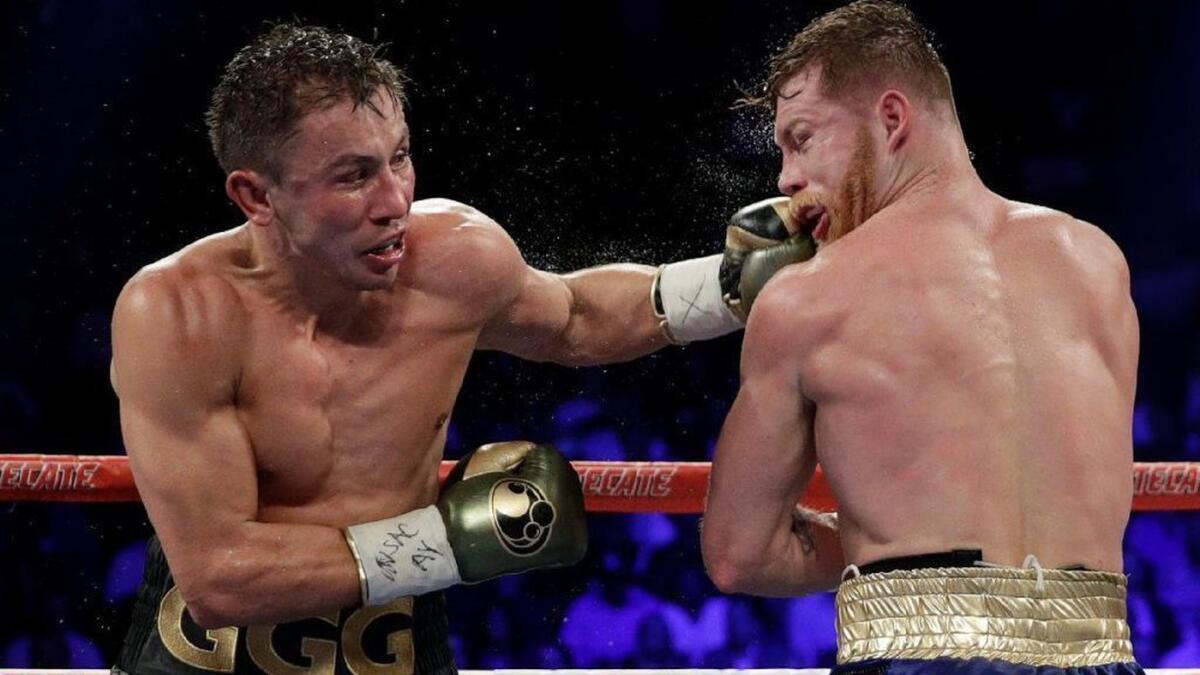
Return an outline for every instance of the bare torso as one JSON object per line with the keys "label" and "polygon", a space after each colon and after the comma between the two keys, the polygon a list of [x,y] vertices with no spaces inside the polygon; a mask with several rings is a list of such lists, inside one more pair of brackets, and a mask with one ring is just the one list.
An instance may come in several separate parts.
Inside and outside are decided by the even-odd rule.
{"label": "bare torso", "polygon": [[[188,610],[201,627],[234,626],[289,621],[357,604],[361,599],[359,572],[341,528],[410,512],[434,503],[438,492],[438,471],[450,416],[473,350],[488,349],[569,365],[630,359],[666,344],[647,299],[654,268],[628,265],[605,266],[566,277],[528,268],[514,243],[498,225],[474,209],[445,199],[414,202],[404,218],[403,251],[377,270],[391,275],[385,284],[346,283],[335,269],[346,257],[303,254],[271,240],[272,231],[249,225],[208,237],[139,272],[123,290],[114,312],[112,379],[121,401],[122,431],[138,487]],[[371,233],[397,240],[392,220]],[[332,235],[321,242],[336,249],[342,240]]]}
{"label": "bare torso", "polygon": [[1005,201],[989,193],[923,197],[888,209],[845,238],[825,248],[811,264],[789,268],[782,280],[797,296],[795,327],[803,351],[799,375],[804,396],[815,404],[814,434],[817,457],[840,503],[841,536],[847,561],[860,564],[889,557],[965,548],[981,548],[987,561],[1017,565],[1031,552],[1046,566],[1085,565],[1094,569],[1121,570],[1121,542],[1131,500],[1131,423],[1138,332],[1123,258],[1113,243],[1096,228],[1049,209]]}
{"label": "bare torso", "polygon": [[[258,486],[259,522],[299,522],[339,527],[406,511],[432,503],[437,493],[437,467],[442,455],[448,421],[466,369],[497,289],[487,289],[487,266],[474,259],[481,240],[494,236],[450,211],[413,206],[399,279],[391,290],[379,292],[350,325],[324,327],[284,309],[264,291],[264,284],[245,263],[249,241],[246,226],[209,238],[184,251],[181,263],[218,277],[233,294],[224,293],[228,307],[218,314],[228,335],[238,335],[240,373],[232,387],[238,423],[252,448]],[[469,264],[476,268],[476,275],[446,274],[449,264],[456,270]]]}

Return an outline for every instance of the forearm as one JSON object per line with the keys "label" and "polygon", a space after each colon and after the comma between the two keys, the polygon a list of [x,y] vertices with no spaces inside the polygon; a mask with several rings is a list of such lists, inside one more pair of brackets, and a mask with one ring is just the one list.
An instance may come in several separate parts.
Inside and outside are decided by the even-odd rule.
{"label": "forearm", "polygon": [[812,423],[815,407],[800,397],[793,370],[785,364],[786,353],[763,339],[762,324],[752,321],[752,332],[748,335],[743,355],[743,383],[722,430],[714,457],[702,533],[702,546],[707,572],[722,591],[786,597],[835,587],[843,565],[842,549],[834,518],[796,507],[808,487],[816,467]]}
{"label": "forearm", "polygon": [[840,537],[836,529],[836,519],[830,514],[820,514],[816,520],[797,517],[789,524],[783,524],[774,538],[774,544],[760,557],[741,561],[738,571],[734,574],[731,592],[777,597],[787,597],[832,590],[837,587],[845,564]]}
{"label": "forearm", "polygon": [[659,325],[659,318],[655,315],[650,294],[656,268],[632,264],[613,264],[564,275],[563,279],[570,291],[570,318],[564,330],[560,346],[552,360],[565,365],[591,365],[627,361],[657,350],[669,344]]}
{"label": "forearm", "polygon": [[208,554],[201,556],[196,552],[184,551],[185,559],[171,568],[179,570],[175,577],[193,618],[203,627],[236,626],[278,623],[319,615],[359,604],[361,600],[358,570],[341,530],[328,526],[305,524],[246,522],[221,540],[205,543]]}

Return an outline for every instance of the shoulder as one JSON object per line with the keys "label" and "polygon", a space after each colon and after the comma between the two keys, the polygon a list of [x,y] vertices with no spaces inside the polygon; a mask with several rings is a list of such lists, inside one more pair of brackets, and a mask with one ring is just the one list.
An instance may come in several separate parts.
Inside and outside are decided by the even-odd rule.
{"label": "shoulder", "polygon": [[424,243],[435,244],[447,250],[480,254],[488,254],[506,259],[519,256],[519,252],[514,242],[500,224],[476,208],[453,200],[439,198],[423,200],[414,203],[412,208],[414,234]]}
{"label": "shoulder", "polygon": [[791,265],[779,271],[766,285],[756,299],[746,325],[743,356],[745,361],[760,355],[765,361],[782,360],[803,352],[806,346],[815,336],[814,331],[820,331],[822,313],[818,307],[820,298],[820,280],[825,274],[825,269],[830,263],[819,254],[807,262]]}
{"label": "shoulder", "polygon": [[476,208],[453,200],[437,198],[417,201],[413,203],[410,230],[413,248],[421,270],[438,269],[451,274],[441,276],[455,294],[494,293],[519,284],[527,268],[516,244],[500,224]]}
{"label": "shoulder", "polygon": [[1018,202],[1008,202],[1007,207],[1007,220],[1013,232],[1019,236],[1037,237],[1051,241],[1061,247],[1096,247],[1113,250],[1116,248],[1110,237],[1097,226],[1077,218],[1068,213],[1042,206]]}
{"label": "shoulder", "polygon": [[189,318],[198,313],[204,316],[227,316],[242,309],[242,301],[223,263],[236,235],[232,231],[200,240],[162,259],[143,267],[124,286],[117,300],[117,315],[150,315],[150,318],[171,319],[183,314]]}
{"label": "shoulder", "polygon": [[138,271],[124,286],[117,299],[113,314],[113,337],[114,359],[133,356],[140,358],[156,353],[193,356],[208,358],[229,348],[245,332],[247,313],[242,298],[221,261],[230,247],[229,232],[197,242]]}
{"label": "shoulder", "polygon": [[1099,227],[1064,212],[1040,206],[1011,201],[1007,217],[1011,234],[1019,242],[1034,243],[1061,262],[1086,275],[1115,276],[1125,280],[1128,276],[1128,266],[1123,253],[1113,239]]}

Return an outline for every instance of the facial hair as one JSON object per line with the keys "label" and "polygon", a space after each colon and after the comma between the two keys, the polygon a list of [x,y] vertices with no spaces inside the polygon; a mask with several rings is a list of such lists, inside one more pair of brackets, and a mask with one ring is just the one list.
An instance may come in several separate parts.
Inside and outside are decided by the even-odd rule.
{"label": "facial hair", "polygon": [[860,127],[856,136],[855,145],[842,185],[834,204],[827,204],[826,209],[830,219],[830,227],[823,243],[828,244],[850,233],[874,214],[875,204],[874,176],[876,165],[875,149],[865,128]]}

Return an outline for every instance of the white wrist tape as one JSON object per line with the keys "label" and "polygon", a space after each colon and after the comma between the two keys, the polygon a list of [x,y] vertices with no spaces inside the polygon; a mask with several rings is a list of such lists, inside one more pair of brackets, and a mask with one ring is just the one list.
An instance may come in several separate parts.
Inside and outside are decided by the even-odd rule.
{"label": "white wrist tape", "polygon": [[799,521],[806,522],[835,531],[839,531],[839,518],[837,512],[823,512],[797,504],[794,508],[793,513],[793,519]]}
{"label": "white wrist tape", "polygon": [[680,344],[718,337],[743,328],[743,324],[724,302],[719,281],[719,271],[723,254],[715,255],[671,263],[660,268],[655,284],[662,303],[662,325],[664,332],[671,341]]}
{"label": "white wrist tape", "polygon": [[420,595],[461,583],[461,578],[448,540],[444,522],[436,506],[432,505],[394,517],[344,528],[345,537],[358,566],[362,601],[365,606],[384,604],[400,597]]}

